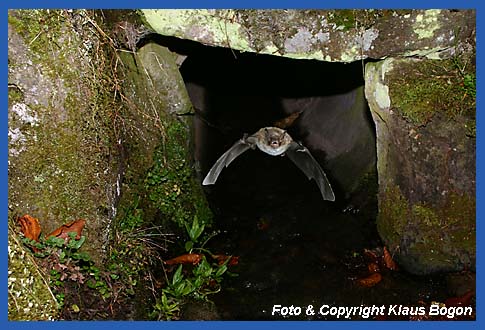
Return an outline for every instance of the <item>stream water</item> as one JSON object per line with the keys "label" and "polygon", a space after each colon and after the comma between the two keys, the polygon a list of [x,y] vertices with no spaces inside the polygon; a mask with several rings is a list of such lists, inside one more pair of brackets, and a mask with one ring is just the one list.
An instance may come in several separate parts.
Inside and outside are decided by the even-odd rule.
{"label": "stream water", "polygon": [[[369,275],[364,250],[383,246],[375,227],[376,204],[374,196],[368,196],[365,210],[356,205],[351,205],[340,197],[335,203],[322,201],[319,191],[314,182],[309,180],[285,157],[271,157],[257,151],[249,151],[224,170],[216,185],[209,187],[207,192],[216,217],[216,222],[223,232],[212,240],[211,250],[239,256],[239,264],[230,269],[239,276],[225,280],[222,291],[213,297],[220,317],[224,320],[303,320],[338,319],[336,315],[321,315],[317,312],[321,306],[386,306],[386,311],[391,305],[418,306],[421,302],[442,301],[447,295],[443,277],[421,277],[408,274],[403,271],[382,271],[383,280],[373,287],[363,287],[357,283],[358,279]],[[298,316],[273,314],[274,305],[301,307],[303,312]],[[306,315],[305,310],[310,305],[314,306],[315,315]],[[386,315],[384,319],[403,319],[397,315]],[[360,312],[349,319],[365,319]]]}

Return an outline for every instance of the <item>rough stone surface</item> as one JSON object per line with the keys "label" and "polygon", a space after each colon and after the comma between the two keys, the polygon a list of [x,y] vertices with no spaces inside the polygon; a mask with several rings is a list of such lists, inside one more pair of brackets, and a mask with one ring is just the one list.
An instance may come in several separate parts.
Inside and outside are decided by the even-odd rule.
{"label": "rough stone surface", "polygon": [[[420,274],[441,271],[454,271],[475,266],[475,137],[469,134],[468,126],[474,119],[474,104],[460,110],[454,98],[460,99],[459,104],[466,104],[468,95],[464,92],[449,90],[460,83],[460,78],[453,76],[453,68],[446,67],[443,61],[408,59],[389,59],[382,62],[366,64],[366,95],[376,125],[377,141],[377,168],[379,176],[379,214],[377,222],[379,232],[384,241],[395,254],[399,262],[409,271]],[[448,72],[447,79],[440,85],[443,76],[432,76],[433,71],[427,71],[423,78],[423,70],[438,67]],[[421,93],[426,93],[418,99],[426,98],[427,102],[419,103],[414,98]],[[421,79],[431,79],[433,83],[419,84]],[[408,101],[412,101],[413,113],[408,108]],[[396,89],[404,92],[397,94]]]}
{"label": "rough stone surface", "polygon": [[105,59],[94,52],[101,42],[91,28],[79,29],[83,19],[83,12],[18,10],[9,12],[8,37],[9,72],[8,76],[9,92],[8,114],[9,124],[9,217],[14,218],[27,213],[40,220],[43,233],[47,234],[63,224],[82,218],[87,221],[83,233],[91,243],[85,248],[96,261],[102,259],[102,246],[106,242],[105,229],[113,216],[112,209],[115,201],[116,163],[111,145],[114,139],[113,128],[109,119],[112,110],[102,85],[105,75],[101,72]]}
{"label": "rough stone surface", "polygon": [[[191,128],[189,116],[176,116],[191,112],[191,105],[176,63],[176,55],[156,44],[147,44],[136,52],[114,49],[119,43],[105,33],[98,22],[94,21],[97,12],[58,10],[21,10],[9,12],[8,36],[9,40],[9,114],[9,248],[9,313],[11,319],[57,319],[58,307],[49,290],[48,275],[45,281],[37,275],[34,260],[18,240],[19,230],[15,225],[15,218],[27,213],[39,219],[44,233],[48,233],[63,224],[79,218],[87,220],[83,234],[87,238],[82,250],[90,255],[98,267],[102,270],[105,259],[130,232],[122,232],[120,223],[130,207],[143,212],[142,220],[149,224],[174,221],[183,227],[186,221],[198,216],[201,222],[212,220],[200,184],[194,180],[191,161]],[[147,309],[146,291],[142,291],[124,307],[146,317]],[[144,258],[136,255],[129,262],[141,269],[148,266]],[[139,34],[135,33],[126,46],[132,48]],[[154,177],[146,178],[150,168]],[[32,289],[18,285],[32,284]],[[39,305],[45,308],[43,314]]]}
{"label": "rough stone surface", "polygon": [[332,62],[350,62],[367,58],[380,59],[392,56],[419,56],[431,58],[445,58],[453,55],[466,41],[474,29],[475,11],[471,10],[458,11],[437,9],[429,10],[186,10],[159,9],[140,11],[148,25],[159,34],[197,41],[208,45],[227,47],[237,50],[284,56],[294,58],[315,59]]}
{"label": "rough stone surface", "polygon": [[[154,164],[154,153],[161,148],[165,150],[165,145],[177,137],[167,135],[175,120],[181,125],[183,139],[180,143],[180,157],[188,160],[190,125],[182,116],[179,121],[174,115],[187,113],[191,111],[191,105],[179,71],[175,62],[177,56],[166,48],[150,42],[133,54],[127,52],[119,54],[124,66],[123,92],[128,101],[123,116],[125,124],[125,133],[121,143],[127,155],[124,183],[122,187],[123,195],[120,203],[124,205],[131,205],[134,199],[139,197],[143,200],[149,192],[145,191],[143,180],[147,172]],[[144,209],[145,217],[152,218],[156,212],[156,208],[147,201],[139,206]]]}
{"label": "rough stone surface", "polygon": [[103,246],[106,242],[106,227],[113,217],[116,191],[117,165],[111,143],[115,140],[109,117],[113,108],[106,91],[105,79],[109,76],[103,72],[105,62],[104,54],[96,52],[101,42],[93,26],[85,22],[85,11],[11,10],[8,16],[8,125],[9,152],[8,156],[9,216],[9,319],[22,320],[37,320],[56,319],[59,314],[58,304],[49,288],[49,274],[42,274],[33,257],[20,242],[16,217],[28,214],[39,219],[44,236],[64,224],[80,218],[87,220],[83,233],[89,242],[82,248],[96,261],[103,259]]}

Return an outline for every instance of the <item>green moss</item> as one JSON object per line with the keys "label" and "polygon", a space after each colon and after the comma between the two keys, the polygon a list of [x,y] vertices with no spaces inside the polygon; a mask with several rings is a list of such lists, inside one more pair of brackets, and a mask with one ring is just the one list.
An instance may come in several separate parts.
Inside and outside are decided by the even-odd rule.
{"label": "green moss", "polygon": [[[12,65],[28,63],[29,67],[18,70],[28,78],[31,72],[37,72],[38,92],[21,100],[38,120],[38,124],[26,125],[16,116],[9,117],[9,126],[19,127],[25,139],[22,152],[12,160],[9,169],[9,200],[12,213],[20,214],[31,213],[42,221],[43,229],[48,232],[67,222],[80,218],[87,219],[86,233],[91,243],[87,248],[92,256],[98,261],[103,238],[100,228],[110,207],[106,191],[111,189],[113,177],[110,171],[112,156],[117,153],[110,147],[116,139],[117,129],[113,112],[120,106],[116,104],[113,70],[108,70],[111,60],[102,48],[98,48],[96,54],[89,53],[88,44],[96,48],[100,42],[98,33],[90,29],[78,30],[75,26],[84,22],[88,27],[88,11],[38,10],[10,10],[8,19],[11,26],[23,39],[25,46],[15,45],[19,50],[26,48],[28,58],[8,58]],[[17,83],[29,85],[32,81],[22,81]],[[35,105],[31,100],[35,98]]]}
{"label": "green moss", "polygon": [[397,186],[392,186],[385,191],[379,198],[379,212],[377,222],[378,230],[381,236],[386,240],[388,245],[392,248],[398,246],[402,235],[405,229],[410,213],[409,206],[407,201]]}
{"label": "green moss", "polygon": [[[396,65],[389,79],[389,89],[393,108],[398,109],[405,119],[415,125],[420,126],[426,125],[435,115],[440,114],[452,121],[460,115],[475,121],[475,101],[474,64],[463,67],[461,63],[467,61],[467,59],[456,58],[447,60],[421,60],[402,62]],[[470,133],[475,129],[471,126]]]}
{"label": "green moss", "polygon": [[23,100],[23,94],[19,88],[15,86],[9,86],[8,91],[8,105],[10,108],[13,104],[17,103],[21,103]]}
{"label": "green moss", "polygon": [[[125,191],[111,235],[113,242],[110,247],[109,264],[120,276],[121,285],[128,288],[128,292],[138,292],[137,296],[129,299],[140,299],[138,306],[140,317],[146,319],[147,305],[151,303],[142,296],[148,294],[146,287],[146,273],[154,268],[161,268],[160,261],[160,247],[169,245],[161,235],[172,233],[166,228],[172,228],[173,222],[184,231],[186,224],[191,225],[194,218],[198,219],[200,224],[209,227],[212,222],[212,213],[207,203],[201,187],[195,178],[193,169],[191,165],[188,144],[188,129],[185,123],[169,115],[164,114],[164,132],[159,147],[155,149],[152,159],[152,165],[138,179],[130,173],[132,181]],[[186,241],[177,241],[181,244]],[[129,283],[139,283],[135,285]]]}
{"label": "green moss", "polygon": [[329,23],[333,23],[334,24],[338,27],[340,27],[345,31],[349,30],[356,27],[356,10],[346,9],[344,10],[338,10],[330,11],[327,16],[327,19]]}
{"label": "green moss", "polygon": [[346,31],[356,28],[368,29],[374,25],[380,20],[386,20],[394,16],[403,16],[412,13],[412,10],[385,10],[363,9],[355,10],[357,9],[345,9],[341,10],[329,10],[326,17],[329,23],[335,24],[336,28],[341,30]]}
{"label": "green moss", "polygon": [[[464,194],[450,193],[443,205],[433,206],[424,203],[412,204],[403,195],[398,186],[391,186],[382,195],[380,201],[380,207],[377,225],[379,233],[386,243],[393,249],[398,247],[407,252],[401,261],[409,264],[411,259],[422,267],[430,269],[455,269],[457,263],[468,266],[474,262],[476,238],[475,229],[475,197]],[[412,267],[416,267],[415,263]]]}
{"label": "green moss", "polygon": [[423,204],[419,204],[417,205],[413,205],[412,208],[412,213],[414,218],[422,220],[420,221],[427,226],[438,226],[440,223],[439,219],[437,215],[431,208],[427,207]]}
{"label": "green moss", "polygon": [[173,120],[167,128],[166,137],[165,142],[155,155],[155,164],[148,172],[145,181],[145,187],[149,193],[149,198],[163,214],[167,218],[176,223],[181,227],[185,227],[186,224],[191,224],[194,216],[197,216],[200,221],[205,224],[209,224],[212,219],[212,215],[208,207],[199,184],[194,178],[194,172],[188,161],[187,148],[186,143],[188,139],[186,132],[186,128],[177,120]]}
{"label": "green moss", "polygon": [[[173,221],[183,228],[186,222],[191,223],[196,214],[201,222],[210,223],[212,216],[199,183],[195,180],[190,147],[190,138],[191,127],[185,117],[176,117],[169,112],[173,109],[173,102],[177,102],[180,113],[187,113],[190,108],[190,103],[186,94],[179,92],[183,89],[182,80],[176,66],[174,56],[167,49],[155,44],[147,44],[134,56],[125,52],[120,55],[126,70],[125,94],[136,95],[136,103],[128,106],[123,116],[132,128],[125,140],[125,146],[129,156],[125,182],[125,191],[121,202],[125,205],[130,205],[131,201],[139,198],[139,206],[147,222],[156,221],[159,226]],[[144,74],[140,74],[140,67],[144,68]],[[157,110],[151,111],[154,106]],[[175,79],[178,75],[180,80]]]}
{"label": "green moss", "polygon": [[[57,61],[49,61],[53,52],[58,53],[60,57],[56,60],[63,59],[65,51],[60,51],[63,47],[67,46],[68,42],[64,43],[64,38],[61,38],[63,29],[66,23],[66,16],[64,16],[62,11],[56,10],[41,10],[28,9],[24,10],[9,10],[8,23],[14,27],[15,31],[21,35],[27,43],[30,50],[37,55],[32,59],[36,63],[48,63],[55,64]],[[59,66],[55,69],[60,69],[64,70],[63,66]],[[52,73],[55,71],[47,71]]]}

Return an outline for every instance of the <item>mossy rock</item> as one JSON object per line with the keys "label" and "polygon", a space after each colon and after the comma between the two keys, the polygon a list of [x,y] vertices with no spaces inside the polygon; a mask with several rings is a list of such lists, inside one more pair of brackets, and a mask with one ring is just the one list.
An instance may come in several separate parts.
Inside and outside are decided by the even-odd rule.
{"label": "mossy rock", "polygon": [[423,203],[414,204],[405,198],[397,185],[386,190],[380,197],[380,206],[377,224],[379,233],[385,242],[395,254],[397,261],[409,271],[418,274],[457,271],[465,269],[475,270],[476,255],[475,200],[473,196],[451,194],[442,206],[433,206]]}
{"label": "mossy rock", "polygon": [[475,93],[474,76],[473,53],[465,53],[450,60],[390,59],[376,63],[369,63],[366,68],[366,95],[376,127],[377,143],[377,165],[379,185],[379,214],[377,222],[379,232],[385,243],[389,245],[404,268],[414,273],[424,274],[445,271],[457,271],[475,266],[475,135],[470,127],[475,127]]}
{"label": "mossy rock", "polygon": [[[191,112],[191,106],[173,54],[165,48],[153,44],[147,45],[135,54],[125,51],[115,52],[113,39],[100,32],[103,23],[95,21],[97,12],[57,10],[17,10],[9,12],[9,215],[12,220],[27,213],[40,220],[43,233],[47,234],[63,224],[81,218],[87,220],[83,232],[87,242],[82,249],[90,255],[97,265],[101,265],[118,252],[132,258],[116,266],[129,268],[130,283],[119,283],[131,288],[148,270],[142,268],[151,266],[150,251],[131,248],[129,244],[138,244],[136,230],[143,233],[142,226],[159,226],[165,219],[182,227],[196,216],[208,224],[212,217],[199,183],[195,181],[191,155],[191,125],[189,116],[176,116]],[[149,173],[158,175],[162,181],[153,186],[147,182]],[[57,317],[48,307],[47,317],[32,312],[32,318],[44,319]],[[14,307],[21,311],[32,307],[28,299]],[[14,262],[9,265],[12,277],[22,269]],[[24,317],[17,310],[16,319]],[[136,301],[149,302],[136,296]],[[15,238],[10,232],[9,239]]]}
{"label": "mossy rock", "polygon": [[[195,179],[195,174],[192,162],[191,123],[186,116],[177,116],[177,114],[187,114],[193,110],[176,63],[176,56],[166,48],[150,42],[133,54],[125,53],[121,55],[125,68],[124,91],[130,101],[125,110],[124,117],[130,126],[125,139],[124,147],[128,156],[121,204],[129,207],[133,200],[139,199],[139,208],[148,222],[159,221],[158,225],[173,221],[183,228],[186,222],[190,224],[194,216],[198,216],[200,221],[209,223],[212,217],[200,185]],[[120,214],[118,221],[123,221],[124,214]]]}
{"label": "mossy rock", "polygon": [[113,146],[116,139],[115,109],[117,109],[112,72],[106,68],[112,61],[101,45],[103,41],[92,24],[87,11],[47,10],[10,10],[8,18],[9,48],[9,210],[11,217],[29,214],[40,220],[43,233],[47,234],[63,224],[82,218],[86,220],[86,225],[83,233],[90,243],[84,248],[96,260],[102,260],[102,249],[107,237],[105,229],[113,214],[118,164],[117,151]]}
{"label": "mossy rock", "polygon": [[467,118],[463,122],[475,121],[475,97],[476,91],[474,58],[464,56],[446,60],[416,60],[394,61],[396,68],[388,75],[390,95],[394,110],[398,110],[406,120],[417,126],[423,126],[432,120],[435,115],[440,114],[448,120],[456,120],[460,117]]}

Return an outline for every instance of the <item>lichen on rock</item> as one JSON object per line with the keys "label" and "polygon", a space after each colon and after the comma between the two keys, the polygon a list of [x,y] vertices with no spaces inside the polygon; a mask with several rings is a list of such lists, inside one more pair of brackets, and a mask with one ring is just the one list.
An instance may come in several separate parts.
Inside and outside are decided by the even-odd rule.
{"label": "lichen on rock", "polygon": [[[141,10],[143,17],[147,24],[159,34],[197,41],[208,45],[227,47],[241,51],[247,51],[303,59],[314,59],[333,62],[351,62],[367,58],[381,59],[392,56],[411,56],[420,54],[427,57],[442,58],[449,57],[473,29],[471,22],[475,15],[474,11],[428,10],[256,10],[159,10]],[[461,26],[458,31],[453,26]]]}

